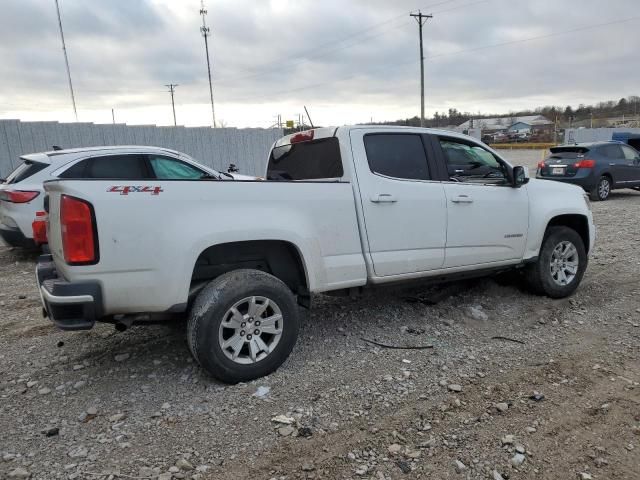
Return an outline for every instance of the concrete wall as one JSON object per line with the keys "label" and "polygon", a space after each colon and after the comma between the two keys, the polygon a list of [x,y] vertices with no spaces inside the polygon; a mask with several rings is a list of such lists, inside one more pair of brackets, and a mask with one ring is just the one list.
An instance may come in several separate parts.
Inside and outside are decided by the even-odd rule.
{"label": "concrete wall", "polygon": [[569,144],[602,141],[611,141],[614,133],[619,132],[627,132],[640,134],[640,128],[596,128],[592,129],[567,129],[565,132],[565,143]]}
{"label": "concrete wall", "polygon": [[177,150],[192,156],[199,162],[215,169],[225,171],[230,163],[236,164],[242,174],[259,175],[264,173],[268,151],[273,142],[284,135],[281,129],[249,129],[194,127],[158,127],[154,125],[132,126],[121,124],[68,123],[48,122],[22,122],[18,120],[0,120],[0,178],[4,178],[20,163],[19,156],[25,154],[52,150],[53,144],[66,148],[113,145],[145,145],[165,147]]}

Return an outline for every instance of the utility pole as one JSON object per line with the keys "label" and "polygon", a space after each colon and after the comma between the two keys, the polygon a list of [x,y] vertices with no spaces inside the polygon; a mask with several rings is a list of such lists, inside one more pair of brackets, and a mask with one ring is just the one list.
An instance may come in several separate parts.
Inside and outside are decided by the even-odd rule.
{"label": "utility pole", "polygon": [[70,71],[68,59],[64,37],[58,0],[55,0],[56,7],[60,33],[65,62],[68,79],[69,88],[72,101],[73,109],[76,122],[78,121],[78,118],[74,93]]}
{"label": "utility pole", "polygon": [[424,62],[423,39],[423,27],[427,21],[429,19],[433,18],[433,15],[423,15],[419,9],[418,14],[410,14],[410,16],[415,18],[418,23],[419,29],[420,52],[421,78],[421,111],[420,126],[424,128],[425,118],[425,106],[424,83]]}
{"label": "utility pole", "polygon": [[213,128],[216,128],[216,123],[214,101],[213,93],[211,72],[209,51],[208,44],[208,38],[210,35],[210,29],[206,24],[206,20],[207,10],[205,9],[204,0],[201,0],[201,5],[200,14],[202,17],[202,27],[199,28],[204,38],[206,56],[208,76],[210,95],[211,106],[212,112]]}
{"label": "utility pole", "polygon": [[169,92],[171,96],[171,100],[173,113],[174,122],[174,126],[177,126],[176,117],[175,107],[174,98],[175,87],[180,86],[177,84],[166,84],[165,86],[169,88]]}

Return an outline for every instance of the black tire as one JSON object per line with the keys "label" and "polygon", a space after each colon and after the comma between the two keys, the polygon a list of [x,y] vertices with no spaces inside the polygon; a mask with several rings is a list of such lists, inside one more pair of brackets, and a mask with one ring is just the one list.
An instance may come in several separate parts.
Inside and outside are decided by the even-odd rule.
{"label": "black tire", "polygon": [[[595,187],[589,192],[590,199],[593,201],[604,201],[608,199],[613,185],[610,177],[603,175],[598,180]],[[605,184],[606,182],[606,188],[603,188]]]}
{"label": "black tire", "polygon": [[[210,375],[224,382],[232,384],[252,380],[272,373],[287,359],[295,344],[299,329],[299,310],[293,293],[281,280],[263,271],[243,269],[229,272],[211,281],[198,295],[190,311],[187,329],[187,341],[193,357]],[[282,314],[282,334],[274,349],[263,358],[254,363],[240,364],[226,356],[219,341],[220,327],[227,313],[238,301],[252,296],[266,297],[276,304]]]}
{"label": "black tire", "polygon": [[[528,285],[533,292],[541,295],[545,295],[552,298],[563,298],[572,294],[578,287],[582,279],[588,263],[588,258],[583,241],[579,234],[574,230],[570,228],[562,226],[557,226],[548,228],[543,241],[538,258],[536,263],[527,267],[525,271],[525,277]],[[578,270],[573,279],[565,285],[560,285],[553,279],[551,271],[552,255],[554,250],[560,243],[566,241],[570,242],[576,247],[578,258]]]}

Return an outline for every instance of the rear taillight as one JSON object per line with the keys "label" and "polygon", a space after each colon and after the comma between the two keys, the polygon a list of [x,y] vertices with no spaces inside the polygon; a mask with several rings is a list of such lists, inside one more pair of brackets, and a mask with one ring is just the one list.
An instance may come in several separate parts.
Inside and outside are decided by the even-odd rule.
{"label": "rear taillight", "polygon": [[98,262],[98,251],[97,236],[95,227],[93,209],[90,203],[67,195],[62,195],[60,209],[60,219],[63,251],[65,260],[70,265],[92,264]]}
{"label": "rear taillight", "polygon": [[595,160],[589,159],[583,159],[573,164],[574,167],[579,169],[580,168],[585,168],[589,169],[595,167]]}
{"label": "rear taillight", "polygon": [[542,161],[538,163],[537,166],[538,169],[542,169],[546,166],[544,161]]}
{"label": "rear taillight", "polygon": [[2,200],[14,203],[26,203],[31,201],[37,197],[40,192],[36,191],[5,190],[0,191],[0,200]]}
{"label": "rear taillight", "polygon": [[36,217],[32,223],[32,227],[33,237],[34,242],[39,245],[48,243],[47,236],[47,215],[45,211],[36,211]]}
{"label": "rear taillight", "polygon": [[292,144],[300,143],[310,141],[314,139],[314,130],[306,130],[308,131],[301,132],[296,134],[291,137],[290,142]]}

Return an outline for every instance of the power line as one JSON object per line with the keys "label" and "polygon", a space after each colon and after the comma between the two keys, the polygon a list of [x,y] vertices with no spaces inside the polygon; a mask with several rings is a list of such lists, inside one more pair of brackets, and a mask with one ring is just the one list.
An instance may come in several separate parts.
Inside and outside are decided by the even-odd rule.
{"label": "power line", "polygon": [[208,44],[208,38],[210,35],[210,29],[206,24],[206,20],[207,10],[205,9],[204,0],[201,0],[201,5],[200,14],[202,17],[202,27],[199,28],[204,38],[207,66],[210,98],[211,104],[213,124],[213,128],[216,128],[216,123],[214,101],[213,93],[211,72],[209,51]]}
{"label": "power line", "polygon": [[177,126],[174,97],[175,87],[180,86],[177,84],[166,84],[165,86],[169,88],[169,92],[171,97],[172,108],[173,112],[174,126]]}
{"label": "power line", "polygon": [[[244,70],[239,72],[254,72],[247,75],[216,80],[218,84],[231,84],[241,80],[259,77],[272,72],[280,73],[284,71],[289,70],[311,59],[328,56],[335,52],[355,46],[385,34],[389,31],[407,26],[411,22],[402,22],[401,24],[393,25],[386,28],[381,32],[366,36],[360,39],[345,45],[339,46],[333,49],[318,52],[310,56],[300,57],[300,59],[292,64],[286,65],[279,65],[274,69],[256,72],[255,70]],[[406,13],[404,13],[382,22],[377,23],[341,39],[329,42],[313,47],[314,50],[319,50],[324,46],[342,43],[352,38],[360,37],[364,33],[376,29],[381,26],[391,23],[401,18],[405,17]],[[488,2],[494,0],[478,0],[473,2],[467,3],[448,9],[434,12],[434,14],[440,14],[460,9],[466,7]],[[82,92],[93,93],[119,94],[117,90],[95,89],[87,89],[81,88]],[[428,5],[427,8],[448,4],[458,0],[448,0]],[[212,88],[210,82],[210,98],[212,95]],[[296,60],[295,55],[288,58]],[[276,62],[270,62],[263,65],[269,65]],[[130,95],[129,91],[121,95]],[[214,108],[212,105],[212,117],[214,114]]]}
{"label": "power line", "polygon": [[221,84],[233,84],[241,80],[245,80],[255,78],[262,77],[273,73],[280,74],[285,71],[291,70],[314,59],[330,56],[336,52],[355,46],[367,41],[385,34],[390,30],[406,26],[410,22],[404,22],[399,25],[394,25],[386,28],[381,32],[369,35],[345,45],[326,50],[321,50],[315,46],[314,49],[318,50],[316,53],[302,57],[297,60],[293,57],[294,61],[285,60],[283,64],[276,61],[270,62],[263,64],[263,67],[276,63],[276,67],[260,70],[243,70],[246,72],[253,72],[242,75],[236,77],[222,78],[217,81]]}
{"label": "power line", "polygon": [[447,53],[428,56],[426,59],[432,59],[454,55],[473,52],[493,48],[501,47],[537,40],[550,38],[596,28],[614,25],[628,22],[640,19],[640,16],[634,16],[603,23],[587,25],[563,31],[557,32],[526,38],[486,45]]}
{"label": "power line", "polygon": [[[345,46],[340,44],[361,36],[366,33],[405,17],[410,12],[406,12],[381,22],[379,22],[340,39],[313,46],[311,50],[302,51],[297,54],[292,55],[283,61],[276,60],[263,64],[263,67],[275,64],[276,68],[271,68],[258,70],[254,69],[241,70],[238,77],[223,78],[218,79],[218,83],[229,84],[241,80],[259,77],[271,73],[280,73],[284,70],[289,70],[314,58],[326,57],[338,51],[355,46],[373,38],[383,35],[386,31],[406,26],[409,22],[404,22],[399,25],[393,25],[384,29],[384,31],[373,35],[367,35],[363,38],[349,43]],[[428,5],[425,9],[448,4],[458,0],[446,0]],[[492,0],[480,0],[469,4],[474,5],[478,3],[484,3]],[[339,45],[327,50],[323,48],[332,45]],[[466,4],[452,9],[453,10],[467,6]],[[243,72],[248,73],[243,76]]]}
{"label": "power line", "polygon": [[55,0],[58,21],[62,46],[65,62],[68,80],[69,87],[73,108],[75,119],[77,123],[78,117],[77,112],[75,98],[71,76],[66,47],[63,30],[58,0]]}
{"label": "power line", "polygon": [[423,28],[427,21],[433,18],[433,15],[428,15],[422,14],[419,9],[418,14],[410,14],[410,18],[411,17],[415,18],[418,24],[419,28],[420,57],[421,85],[421,109],[420,126],[424,128],[425,118],[425,114],[424,73],[424,62],[423,39]]}
{"label": "power line", "polygon": [[[433,55],[424,57],[427,60],[441,58],[488,49],[501,47],[564,35],[596,28],[604,27],[629,22],[640,19],[639,15],[597,24],[592,24],[558,32],[554,32],[547,34],[504,42],[492,44],[440,54]],[[333,80],[317,83],[301,87],[274,92],[257,97],[245,97],[234,101],[246,101],[267,98],[271,98],[276,95],[286,94],[350,80],[358,77],[362,74],[360,73]],[[391,67],[401,66],[411,64],[416,64],[415,60],[404,60],[404,61],[381,64],[368,72],[375,72],[381,70],[387,70]]]}

